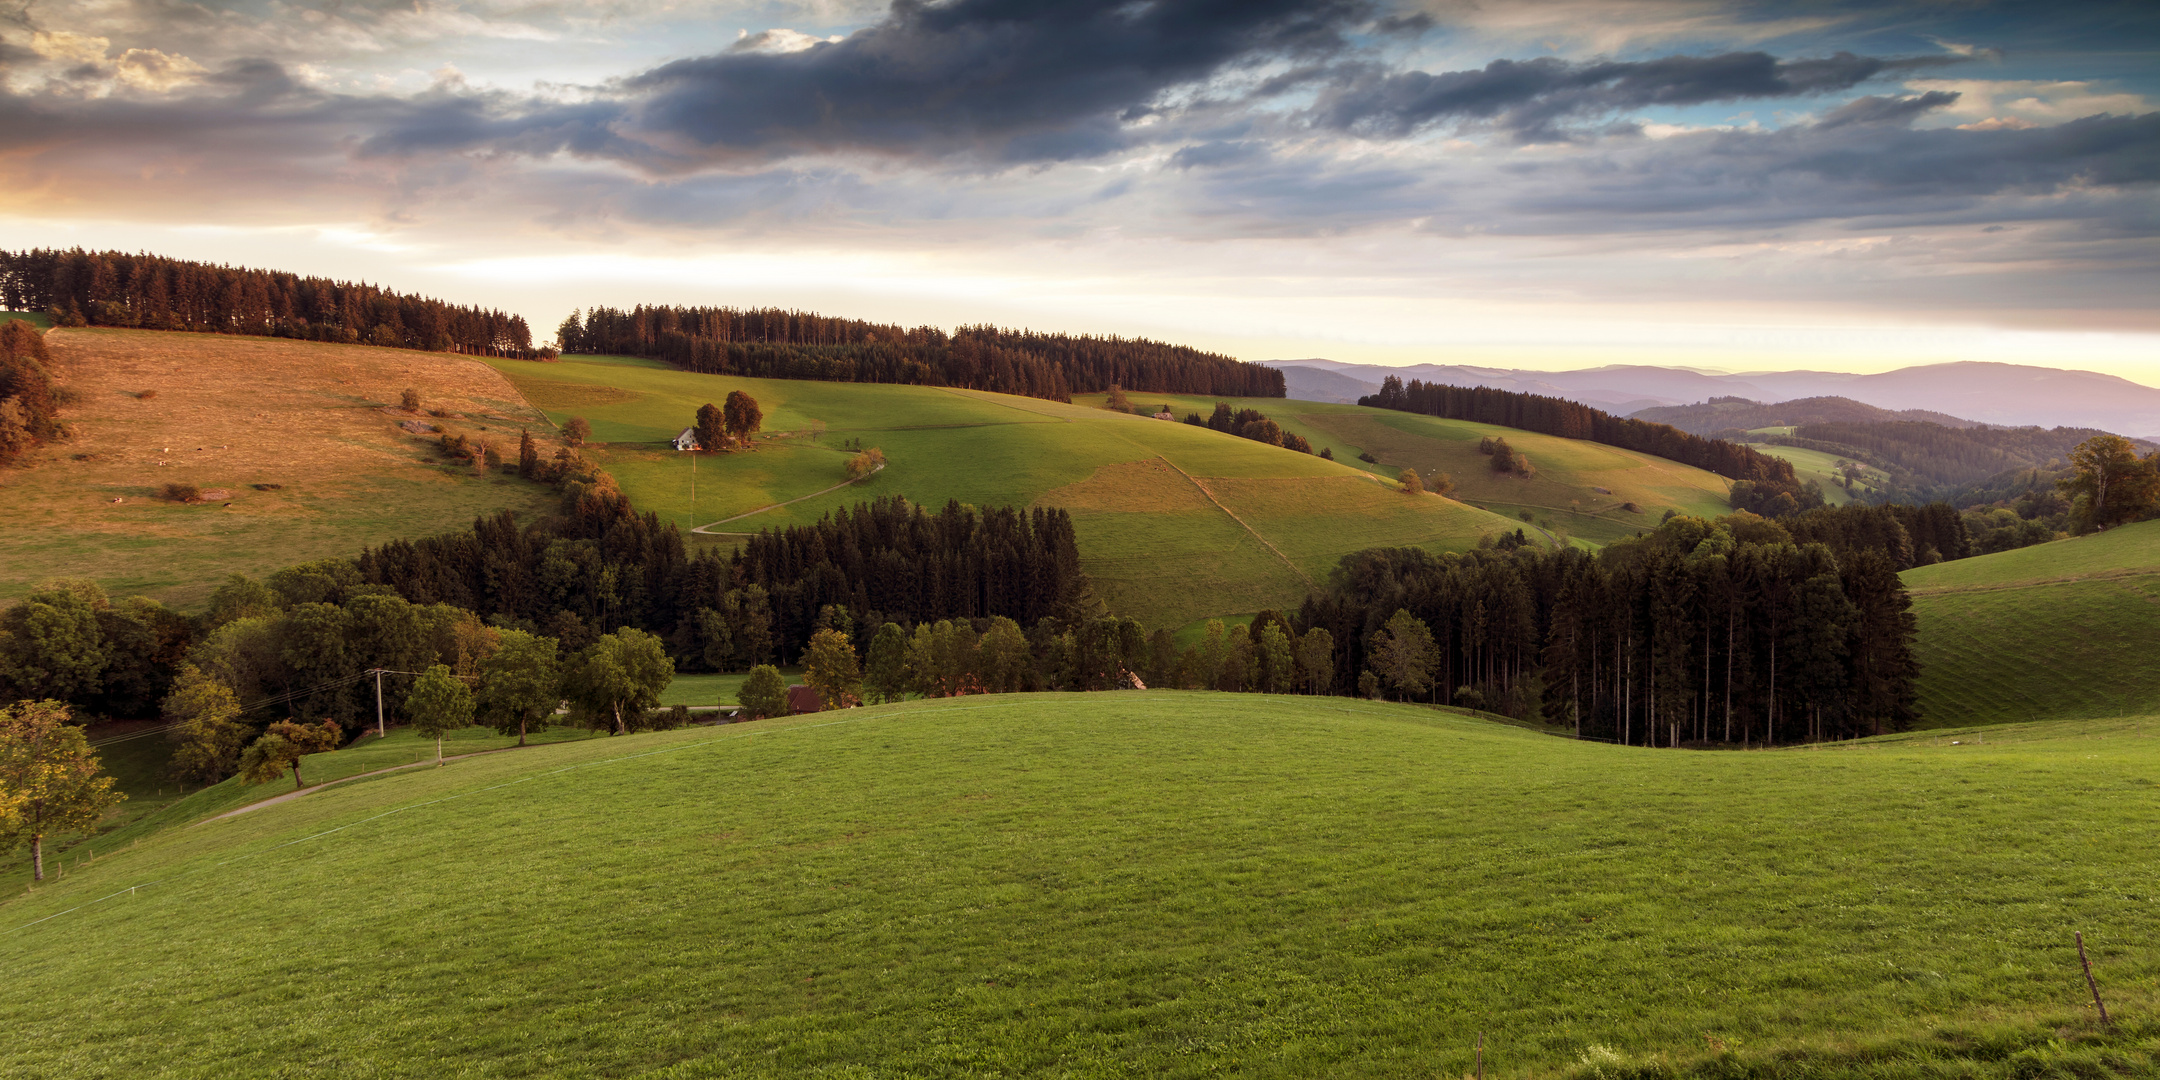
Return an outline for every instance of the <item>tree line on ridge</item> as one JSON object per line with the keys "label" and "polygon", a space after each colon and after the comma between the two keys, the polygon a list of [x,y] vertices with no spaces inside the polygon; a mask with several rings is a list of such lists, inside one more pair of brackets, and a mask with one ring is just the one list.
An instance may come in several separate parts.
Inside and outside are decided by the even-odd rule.
{"label": "tree line on ridge", "polygon": [[1284,397],[1283,375],[1277,370],[1190,348],[1139,338],[1044,333],[987,326],[962,326],[949,335],[937,327],[906,327],[785,310],[637,305],[627,311],[603,306],[572,314],[557,331],[564,353],[624,355],[662,359],[691,371],[752,377],[948,386],[1068,401],[1072,394],[1103,392],[1115,384],[1129,391],[1248,397]]}
{"label": "tree line on ridge", "polygon": [[0,309],[48,312],[59,327],[87,325],[283,337],[318,341],[514,357],[535,356],[530,329],[522,316],[402,293],[367,284],[113,251],[36,249],[0,252]]}

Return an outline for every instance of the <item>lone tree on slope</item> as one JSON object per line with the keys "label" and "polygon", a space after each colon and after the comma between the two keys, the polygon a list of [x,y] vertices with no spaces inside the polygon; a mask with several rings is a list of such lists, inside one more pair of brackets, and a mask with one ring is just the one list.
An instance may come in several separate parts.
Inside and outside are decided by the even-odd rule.
{"label": "lone tree on slope", "polygon": [[326,720],[318,725],[308,725],[293,721],[281,721],[270,725],[263,735],[247,747],[240,759],[240,773],[250,784],[268,783],[290,768],[297,789],[304,787],[300,766],[301,759],[308,754],[334,750],[342,743],[342,732],[334,721]]}
{"label": "lone tree on slope", "polygon": [[406,711],[415,730],[424,736],[433,736],[437,744],[438,767],[443,761],[442,742],[447,731],[471,726],[475,709],[472,693],[447,665],[433,664],[418,678],[406,701]]}
{"label": "lone tree on slope", "polygon": [[68,723],[68,707],[58,701],[25,701],[0,710],[0,838],[9,850],[27,841],[32,854],[33,880],[43,880],[42,842],[48,832],[88,829],[110,808],[127,797],[113,789],[114,779],[100,774],[100,762],[78,726]]}

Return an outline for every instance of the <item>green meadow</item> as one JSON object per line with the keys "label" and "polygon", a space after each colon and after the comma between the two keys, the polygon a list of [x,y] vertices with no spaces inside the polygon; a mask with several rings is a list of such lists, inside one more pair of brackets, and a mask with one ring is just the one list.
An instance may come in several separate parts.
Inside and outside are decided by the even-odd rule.
{"label": "green meadow", "polygon": [[28,312],[0,311],[0,323],[19,319],[28,321],[41,330],[50,329],[52,325],[52,321],[49,315],[39,312]]}
{"label": "green meadow", "polygon": [[[1406,467],[1447,473],[1456,483],[1455,499],[1501,514],[1519,528],[1527,521],[1578,540],[1600,544],[1656,527],[1666,510],[1705,517],[1729,513],[1728,482],[1713,474],[1664,459],[1589,442],[1559,438],[1511,428],[1347,405],[1271,399],[1225,399],[1235,406],[1258,409],[1288,431],[1308,438],[1316,452],[1328,447],[1338,460],[1392,479]],[[1486,437],[1500,437],[1533,462],[1534,476],[1495,475],[1478,445]],[[1194,412],[1207,416],[1216,398],[1135,394],[1129,398],[1134,405],[1171,404],[1178,417]],[[1358,461],[1360,452],[1372,453],[1378,464]],[[1075,401],[1100,405],[1102,394]]]}
{"label": "green meadow", "polygon": [[[1834,506],[1844,506],[1854,499],[1838,482],[1835,466],[1840,459],[1838,455],[1810,449],[1770,444],[1752,444],[1752,448],[1766,455],[1783,459],[1793,464],[1797,478],[1803,482],[1812,480],[1818,483],[1827,502]],[[1863,484],[1879,485],[1887,481],[1888,477],[1881,469],[1870,466],[1865,468]]]}
{"label": "green meadow", "polygon": [[[1350,700],[1149,692],[946,699],[773,721],[542,746],[360,780],[236,817],[103,842],[64,857],[65,874],[0,905],[0,961],[10,974],[0,1072],[22,1076],[721,1077],[1452,1077],[1471,1073],[1479,1038],[1489,1077],[2132,1077],[2160,1070],[2159,903],[2159,730],[2152,718],[1998,727],[1973,740],[1918,734],[1810,750],[1686,753],[1578,743],[1425,708]],[[2070,939],[2081,929],[2115,1025],[2098,1025]],[[228,805],[216,788],[169,807],[177,824]]]}
{"label": "green meadow", "polygon": [[1924,725],[2098,717],[2160,712],[2160,665],[2153,661],[2153,645],[2160,640],[2160,520],[2031,547],[1918,568],[1903,573],[1920,627],[1915,649],[1922,666],[1918,688]]}
{"label": "green meadow", "polygon": [[[1377,545],[1462,550],[1522,523],[1442,498],[1402,496],[1385,475],[1196,428],[1078,405],[944,388],[751,379],[696,374],[612,358],[576,357],[556,363],[494,362],[528,400],[559,424],[576,415],[592,423],[596,455],[638,506],[677,524],[726,535],[807,522],[864,499],[895,494],[932,507],[954,500],[977,506],[1060,506],[1073,512],[1087,572],[1109,607],[1155,626],[1178,627],[1207,617],[1295,607],[1345,554]],[[740,388],[762,403],[766,436],[751,453],[691,456],[665,446],[705,403],[718,401]],[[868,480],[830,491],[845,480],[845,462],[855,446],[882,448],[889,466]]]}

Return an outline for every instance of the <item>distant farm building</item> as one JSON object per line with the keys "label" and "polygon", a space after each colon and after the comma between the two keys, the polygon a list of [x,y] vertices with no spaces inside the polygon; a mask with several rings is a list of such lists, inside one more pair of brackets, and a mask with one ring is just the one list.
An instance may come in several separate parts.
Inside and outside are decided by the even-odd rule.
{"label": "distant farm building", "polygon": [[787,704],[790,715],[819,712],[822,708],[821,697],[816,689],[805,685],[789,686],[787,693]]}
{"label": "distant farm building", "polygon": [[685,451],[697,449],[697,441],[695,429],[687,427],[673,439],[673,446],[679,451]]}
{"label": "distant farm building", "polygon": [[1175,418],[1172,412],[1166,408],[1153,416],[1156,420],[1174,421]]}

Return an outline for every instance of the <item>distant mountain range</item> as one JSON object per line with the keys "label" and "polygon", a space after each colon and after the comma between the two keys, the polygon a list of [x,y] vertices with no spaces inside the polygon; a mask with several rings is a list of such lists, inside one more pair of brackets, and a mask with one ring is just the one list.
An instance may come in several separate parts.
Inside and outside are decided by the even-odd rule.
{"label": "distant mountain range", "polygon": [[1934,411],[1919,409],[1891,411],[1842,397],[1801,398],[1777,403],[1762,403],[1736,397],[1722,397],[1696,404],[1652,407],[1634,412],[1634,418],[1668,424],[1693,434],[1711,436],[1728,431],[1827,423],[1878,423],[1904,421],[1930,423],[1952,428],[1973,428],[1976,422]]}
{"label": "distant mountain range", "polygon": [[1988,424],[2087,427],[2140,436],[2160,435],[2160,390],[2102,373],[1990,362],[1960,362],[1915,366],[1877,374],[1800,371],[1719,374],[1677,367],[1623,365],[1555,372],[1434,364],[1393,367],[1347,363],[1314,358],[1262,362],[1283,370],[1291,399],[1347,402],[1376,391],[1386,375],[1464,386],[1487,386],[1574,400],[1621,415],[1729,396],[1773,404],[1806,398],[1839,397],[1894,412],[1924,410]]}

